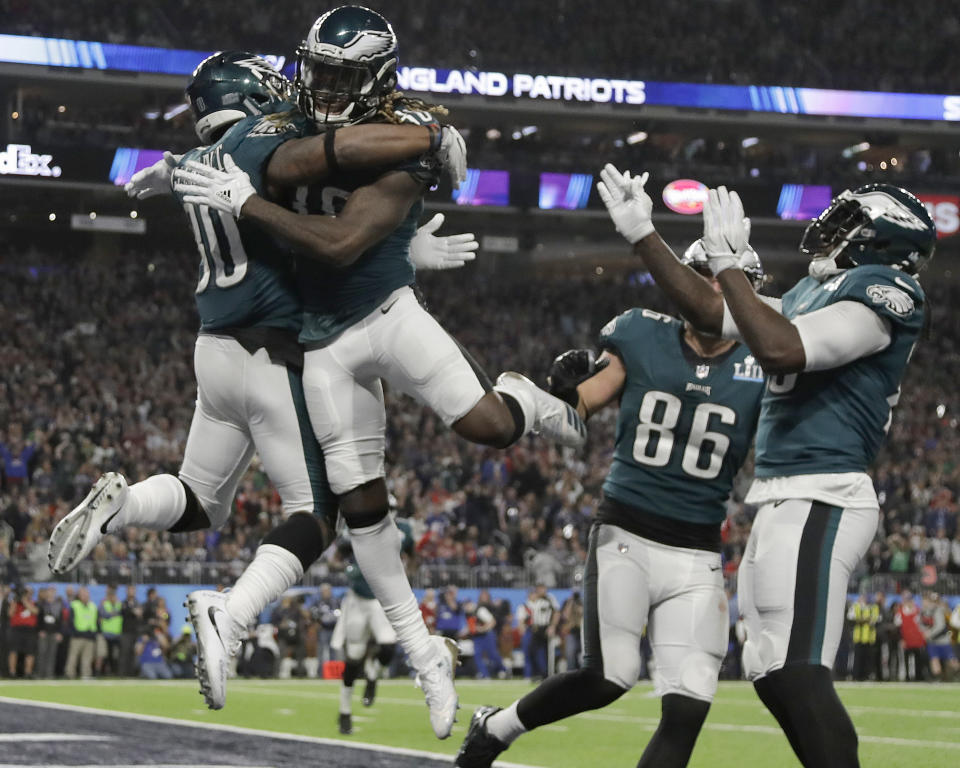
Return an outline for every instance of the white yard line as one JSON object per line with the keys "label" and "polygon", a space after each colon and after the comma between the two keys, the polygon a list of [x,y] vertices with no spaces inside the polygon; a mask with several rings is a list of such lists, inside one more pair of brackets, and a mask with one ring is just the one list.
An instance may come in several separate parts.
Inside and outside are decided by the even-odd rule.
{"label": "white yard line", "polygon": [[92,734],[78,734],[36,732],[32,733],[0,733],[0,743],[9,742],[59,742],[92,741],[114,741],[115,737]]}

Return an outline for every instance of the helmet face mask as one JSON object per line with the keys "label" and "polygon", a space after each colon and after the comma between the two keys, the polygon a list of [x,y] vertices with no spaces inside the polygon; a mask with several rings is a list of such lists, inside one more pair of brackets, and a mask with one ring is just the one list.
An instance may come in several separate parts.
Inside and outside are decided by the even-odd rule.
{"label": "helmet face mask", "polygon": [[272,105],[288,102],[293,97],[289,81],[265,60],[251,53],[230,51],[216,53],[206,59],[196,68],[186,89],[186,96],[194,115],[197,135],[205,144],[209,143],[218,130],[246,117],[262,114]]}
{"label": "helmet face mask", "polygon": [[[698,239],[689,246],[680,259],[681,263],[689,267],[702,276],[709,280],[713,280],[714,276],[709,266],[706,252],[700,239]],[[752,247],[748,246],[747,251],[741,256],[739,265],[755,290],[759,290],[767,281],[767,276],[763,268],[758,255]]]}
{"label": "helmet face mask", "polygon": [[325,14],[316,21],[297,52],[297,72],[294,85],[299,106],[304,115],[319,127],[330,125],[348,125],[367,119],[376,113],[396,84],[397,42],[391,26],[381,15],[360,6],[343,6]]}
{"label": "helmet face mask", "polygon": [[858,265],[882,264],[914,274],[933,256],[937,232],[932,219],[919,199],[907,191],[889,184],[871,184],[840,193],[822,213],[808,225],[800,244],[800,252],[811,257],[810,275],[821,280]]}

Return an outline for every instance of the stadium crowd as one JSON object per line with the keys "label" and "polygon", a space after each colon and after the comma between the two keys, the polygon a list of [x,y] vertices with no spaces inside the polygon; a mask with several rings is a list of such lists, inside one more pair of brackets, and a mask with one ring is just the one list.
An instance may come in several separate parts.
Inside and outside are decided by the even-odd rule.
{"label": "stadium crowd", "polygon": [[[773,4],[757,0],[702,0],[646,7],[607,1],[588,3],[558,0],[547,10],[535,0],[514,0],[506,21],[501,3],[450,4],[439,0],[406,0],[391,3],[367,2],[390,19],[398,33],[404,62],[411,65],[675,81],[787,85],[871,90],[957,92],[960,88],[960,55],[954,42],[960,27],[956,14],[943,14],[937,3],[912,4],[907,14],[898,4],[855,0],[837,5],[827,0],[792,0]],[[24,0],[0,0],[0,33],[208,50],[238,48],[290,56],[322,7],[301,0],[279,4],[242,0],[224,5],[180,0],[154,4],[59,0],[39,4]],[[867,28],[882,36],[884,45],[850,44],[848,35]]]}
{"label": "stadium crowd", "polygon": [[[193,257],[173,252],[130,252],[78,261],[70,255],[35,249],[6,253],[0,261],[0,324],[6,331],[0,342],[0,516],[0,561],[43,578],[46,542],[54,524],[80,500],[102,471],[119,470],[132,482],[158,472],[177,472],[192,412],[195,388],[191,361],[197,320],[191,306]],[[612,408],[592,419],[587,450],[571,456],[530,438],[507,453],[461,441],[428,410],[392,393],[388,397],[388,481],[399,515],[411,519],[420,563],[460,571],[495,573],[501,565],[527,569],[524,582],[568,587],[585,558],[586,535],[611,455],[615,414]],[[960,476],[955,382],[960,372],[960,318],[942,312],[929,339],[917,350],[876,476],[885,522],[855,577],[891,573],[888,591],[898,591],[905,576],[960,574],[960,528],[957,523]],[[488,371],[523,370],[542,381],[552,356],[570,347],[591,345],[599,328],[620,310],[637,305],[665,309],[657,289],[617,275],[518,280],[472,269],[461,275],[427,275],[421,284],[429,307]],[[120,563],[121,569],[102,572],[99,582],[130,579],[133,565],[219,563],[218,580],[234,579],[251,558],[259,540],[280,518],[279,498],[256,463],[242,480],[233,514],[222,530],[178,535],[129,531],[122,537],[108,537],[93,553],[94,565]],[[748,466],[732,497],[722,545],[726,572],[733,579],[748,534],[753,510],[741,503],[750,471]],[[955,287],[933,284],[934,305],[946,306],[956,300]],[[457,580],[441,573],[428,587]]]}

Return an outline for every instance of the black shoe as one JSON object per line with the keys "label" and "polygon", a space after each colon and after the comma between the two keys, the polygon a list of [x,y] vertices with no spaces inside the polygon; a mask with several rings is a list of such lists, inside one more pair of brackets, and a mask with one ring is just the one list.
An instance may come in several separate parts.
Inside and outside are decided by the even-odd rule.
{"label": "black shoe", "polygon": [[376,695],[377,681],[376,679],[367,679],[362,698],[362,702],[363,706],[368,707],[372,706],[375,700]]}
{"label": "black shoe", "polygon": [[467,735],[456,757],[454,765],[459,768],[489,768],[498,755],[507,749],[507,745],[487,732],[486,722],[489,717],[497,712],[501,711],[501,707],[485,706],[476,710],[471,720]]}
{"label": "black shoe", "polygon": [[352,718],[351,714],[347,714],[339,713],[339,733],[343,735],[351,735],[353,731],[352,726]]}

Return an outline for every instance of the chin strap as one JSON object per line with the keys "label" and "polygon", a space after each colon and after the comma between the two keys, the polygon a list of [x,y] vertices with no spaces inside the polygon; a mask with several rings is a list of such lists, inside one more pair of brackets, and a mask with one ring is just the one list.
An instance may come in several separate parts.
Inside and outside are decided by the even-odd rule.
{"label": "chin strap", "polygon": [[837,264],[835,256],[832,255],[811,260],[808,267],[808,274],[821,283],[843,271]]}

